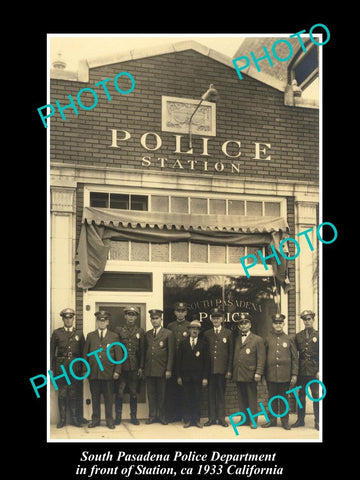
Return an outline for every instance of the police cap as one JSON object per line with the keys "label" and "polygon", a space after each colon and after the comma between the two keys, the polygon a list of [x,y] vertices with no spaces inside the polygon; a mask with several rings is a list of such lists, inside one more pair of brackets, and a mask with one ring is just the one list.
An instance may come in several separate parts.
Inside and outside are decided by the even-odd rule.
{"label": "police cap", "polygon": [[300,314],[300,318],[304,319],[305,317],[310,316],[313,318],[315,317],[315,313],[313,311],[309,310],[305,310]]}
{"label": "police cap", "polygon": [[136,313],[134,314],[139,315],[139,312],[137,308],[132,306],[127,306],[124,308],[124,312],[125,314],[128,313]]}
{"label": "police cap", "polygon": [[108,320],[111,316],[111,314],[109,312],[102,310],[97,312],[93,315],[95,315],[97,320]]}
{"label": "police cap", "polygon": [[147,312],[149,313],[151,318],[154,317],[162,316],[163,312],[162,310],[158,309],[152,309]]}
{"label": "police cap", "polygon": [[186,303],[184,302],[176,302],[174,305],[174,310],[187,310],[187,308],[188,308]]}
{"label": "police cap", "polygon": [[239,315],[239,322],[247,322],[247,321],[251,322],[252,320],[252,319],[251,315],[247,312],[240,312]]}
{"label": "police cap", "polygon": [[66,308],[64,309],[60,312],[60,316],[63,317],[71,317],[75,316],[75,311],[72,309],[70,308]]}
{"label": "police cap", "polygon": [[192,328],[199,328],[197,329],[201,330],[202,326],[200,321],[198,320],[192,320],[189,324],[187,328],[189,329]]}
{"label": "police cap", "polygon": [[211,317],[223,317],[225,314],[224,310],[220,309],[222,308],[215,307],[211,309],[210,313]]}
{"label": "police cap", "polygon": [[285,315],[279,313],[272,315],[272,322],[275,322],[284,321],[286,317],[285,316]]}

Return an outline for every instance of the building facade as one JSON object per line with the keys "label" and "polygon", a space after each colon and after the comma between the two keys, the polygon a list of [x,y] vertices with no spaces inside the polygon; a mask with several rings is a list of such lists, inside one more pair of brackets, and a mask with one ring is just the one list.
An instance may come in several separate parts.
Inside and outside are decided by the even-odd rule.
{"label": "building facade", "polygon": [[[252,313],[254,332],[265,336],[271,327],[271,315],[279,310],[286,315],[288,334],[294,334],[302,328],[299,313],[304,309],[312,309],[318,315],[318,245],[316,230],[319,220],[319,109],[313,105],[289,105],[289,84],[247,75],[240,81],[230,59],[196,42],[186,41],[152,49],[136,50],[114,57],[84,62],[77,76],[53,69],[50,82],[51,105],[61,105],[50,121],[50,201],[51,249],[50,289],[51,331],[63,325],[59,313],[65,306],[76,309],[76,324],[86,334],[95,328],[95,311],[103,308],[113,313],[110,328],[123,323],[123,307],[131,303],[140,309],[140,324],[145,330],[152,328],[147,311],[154,308],[164,309],[164,327],[173,319],[173,304],[178,300],[189,304],[188,320],[195,313],[208,328],[210,308],[221,305],[226,309],[227,328],[234,328],[240,311]],[[302,250],[296,258],[278,265],[273,253],[287,236],[298,238]],[[227,382],[227,415],[237,411],[235,384]],[[256,254],[259,262],[246,273],[239,258]],[[139,407],[139,418],[145,418],[148,412],[144,386]],[[84,381],[84,415],[90,417],[89,390]],[[51,422],[57,421],[56,394],[51,392]],[[305,238],[295,236],[307,229],[315,251],[309,249]],[[259,398],[266,401],[266,384],[259,385]],[[295,244],[288,242],[289,255],[295,256]],[[213,96],[201,98],[210,88]],[[206,416],[205,391],[202,412]],[[267,260],[262,263],[258,250]]]}

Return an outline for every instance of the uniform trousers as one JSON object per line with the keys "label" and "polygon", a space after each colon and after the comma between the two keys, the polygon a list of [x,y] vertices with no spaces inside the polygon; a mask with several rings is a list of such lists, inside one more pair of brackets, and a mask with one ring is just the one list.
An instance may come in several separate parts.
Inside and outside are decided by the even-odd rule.
{"label": "uniform trousers", "polygon": [[[303,387],[301,389],[297,390],[297,394],[299,398],[300,403],[302,404],[303,408],[301,408],[297,403],[297,416],[299,420],[304,421],[306,412],[306,392],[305,387],[308,382],[315,379],[313,376],[298,376],[297,386]],[[308,386],[308,390],[310,389],[312,398],[319,398],[319,383],[315,382]],[[319,423],[319,402],[313,402],[313,409],[315,420],[315,422]]]}
{"label": "uniform trousers", "polygon": [[149,418],[155,419],[156,418],[160,420],[165,420],[165,400],[166,380],[164,376],[160,377],[146,377],[147,388],[149,407]]}
{"label": "uniform trousers", "polygon": [[[271,382],[267,381],[267,385],[269,400],[275,396],[283,396],[286,400],[287,396],[286,391],[290,390],[289,389],[289,382]],[[279,416],[272,415],[269,410],[269,416],[270,422],[275,424],[278,417],[284,413],[286,409],[286,405],[283,400],[276,398],[271,403],[271,408],[274,413]],[[286,415],[281,416],[281,423],[288,423],[289,410]]]}
{"label": "uniform trousers", "polygon": [[184,422],[196,423],[200,421],[200,410],[201,388],[201,380],[196,380],[184,381],[183,379],[183,412]]}
{"label": "uniform trousers", "polygon": [[177,384],[177,378],[176,373],[166,382],[166,396],[165,400],[166,416],[169,422],[176,421],[180,421],[183,417],[183,388]]}
{"label": "uniform trousers", "polygon": [[225,396],[226,380],[224,374],[210,374],[208,382],[208,404],[209,420],[212,421],[218,420],[223,421],[225,420]]}
{"label": "uniform trousers", "polygon": [[[254,381],[250,382],[236,382],[239,410],[248,416],[246,410],[248,407],[253,414],[257,413],[258,408],[257,401],[257,383]],[[246,424],[250,424],[250,420],[246,420]],[[256,423],[256,418],[254,420]]]}
{"label": "uniform trousers", "polygon": [[92,400],[92,422],[100,422],[101,416],[100,401],[101,393],[103,394],[104,400],[106,423],[111,422],[112,424],[113,418],[112,412],[113,400],[113,388],[114,388],[112,380],[96,380],[92,379],[94,380],[89,380],[90,389]]}
{"label": "uniform trousers", "polygon": [[124,393],[126,386],[127,386],[131,398],[137,398],[137,387],[138,379],[137,370],[131,370],[129,371],[124,371],[120,374],[120,378],[117,382],[116,396],[120,399],[123,399]]}

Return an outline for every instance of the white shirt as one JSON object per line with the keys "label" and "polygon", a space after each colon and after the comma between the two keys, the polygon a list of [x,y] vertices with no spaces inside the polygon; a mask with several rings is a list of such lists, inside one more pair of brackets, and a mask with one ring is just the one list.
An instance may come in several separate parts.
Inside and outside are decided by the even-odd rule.
{"label": "white shirt", "polygon": [[101,333],[103,334],[103,338],[105,337],[107,333],[107,329],[105,328],[104,330],[100,330],[99,328],[99,336],[101,339]]}
{"label": "white shirt", "polygon": [[196,338],[192,337],[190,337],[190,345],[195,347],[197,343],[197,336]]}
{"label": "white shirt", "polygon": [[214,328],[214,330],[215,334],[219,334],[221,330],[221,326],[219,327]]}

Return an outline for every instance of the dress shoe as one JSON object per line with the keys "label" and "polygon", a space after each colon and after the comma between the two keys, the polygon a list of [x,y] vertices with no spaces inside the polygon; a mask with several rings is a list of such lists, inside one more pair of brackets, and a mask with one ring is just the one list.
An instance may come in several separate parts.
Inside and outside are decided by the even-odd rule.
{"label": "dress shoe", "polygon": [[196,422],[195,425],[197,428],[203,428],[203,426],[199,423],[201,422]]}
{"label": "dress shoe", "polygon": [[286,424],[282,425],[282,428],[286,430],[291,430],[291,426],[290,428],[289,424]]}
{"label": "dress shoe", "polygon": [[151,424],[155,423],[155,418],[150,418],[146,420],[145,423],[146,424],[148,425]]}
{"label": "dress shoe", "polygon": [[314,426],[316,430],[319,430],[319,423],[317,422],[316,421]]}
{"label": "dress shoe", "polygon": [[301,420],[298,419],[295,423],[291,425],[291,428],[295,428],[305,426],[305,422]]}
{"label": "dress shoe", "polygon": [[121,423],[121,418],[115,418],[114,424],[116,425],[120,425]]}
{"label": "dress shoe", "polygon": [[89,423],[89,420],[85,419],[87,418],[82,417],[78,417],[77,420],[80,424],[85,424]]}
{"label": "dress shoe", "polygon": [[70,425],[77,427],[82,427],[82,425],[79,421],[78,423],[78,420],[74,419],[75,420],[71,420]]}
{"label": "dress shoe", "polygon": [[133,425],[139,425],[140,423],[136,417],[132,417],[130,421]]}
{"label": "dress shoe", "polygon": [[263,428],[275,427],[276,425],[277,424],[272,422],[268,422],[260,426]]}
{"label": "dress shoe", "polygon": [[57,424],[57,428],[59,429],[62,428],[66,425],[66,421],[64,420],[59,420],[61,421]]}
{"label": "dress shoe", "polygon": [[251,430],[252,429],[257,429],[257,425],[254,425],[252,422],[250,425]]}
{"label": "dress shoe", "polygon": [[91,422],[88,424],[88,428],[92,428],[96,427],[100,425],[100,422]]}
{"label": "dress shoe", "polygon": [[160,420],[159,420],[162,425],[168,425],[168,422],[166,420],[162,419]]}
{"label": "dress shoe", "polygon": [[206,427],[213,425],[217,424],[215,423],[217,422],[213,420],[209,420],[203,425]]}
{"label": "dress shoe", "polygon": [[228,423],[224,420],[220,420],[219,419],[218,424],[224,427],[228,427]]}
{"label": "dress shoe", "polygon": [[183,428],[188,428],[192,425],[191,424],[190,422],[186,422],[185,424],[184,422]]}
{"label": "dress shoe", "polygon": [[110,429],[115,429],[115,427],[114,423],[107,423],[107,427]]}

